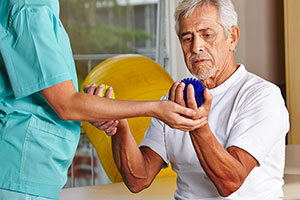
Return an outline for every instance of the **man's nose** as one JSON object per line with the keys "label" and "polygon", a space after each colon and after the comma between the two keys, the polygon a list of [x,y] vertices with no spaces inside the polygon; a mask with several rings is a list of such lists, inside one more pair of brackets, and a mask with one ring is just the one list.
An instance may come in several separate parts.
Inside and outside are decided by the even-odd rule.
{"label": "man's nose", "polygon": [[195,36],[194,38],[192,50],[194,54],[199,54],[199,53],[204,51],[204,42],[202,38],[198,36]]}

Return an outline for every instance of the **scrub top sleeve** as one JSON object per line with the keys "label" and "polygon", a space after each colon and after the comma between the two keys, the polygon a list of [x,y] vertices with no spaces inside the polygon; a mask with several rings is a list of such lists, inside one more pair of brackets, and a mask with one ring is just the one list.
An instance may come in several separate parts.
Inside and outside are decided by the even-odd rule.
{"label": "scrub top sleeve", "polygon": [[239,147],[243,149],[253,156],[259,163],[263,162],[266,155],[277,142],[285,138],[287,132],[289,128],[289,120],[288,113],[283,100],[280,93],[279,89],[273,88],[264,90],[259,93],[248,98],[248,100],[244,102],[244,105],[240,112],[238,117],[235,122],[235,123],[230,132],[230,136],[226,145],[226,149],[231,146],[235,146]]}
{"label": "scrub top sleeve", "polygon": [[72,57],[70,45],[68,37],[59,19],[55,15],[49,7],[45,6],[31,6],[29,7],[25,7],[15,16],[11,20],[9,26],[9,31],[12,35],[12,39],[5,52],[5,62],[9,79],[16,98],[24,97],[64,81],[73,79],[70,73],[70,68],[75,66],[68,58]]}

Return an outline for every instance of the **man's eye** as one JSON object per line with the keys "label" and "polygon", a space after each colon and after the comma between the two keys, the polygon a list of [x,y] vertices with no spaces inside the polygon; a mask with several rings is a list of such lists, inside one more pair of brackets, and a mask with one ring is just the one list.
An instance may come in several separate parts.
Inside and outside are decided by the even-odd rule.
{"label": "man's eye", "polygon": [[215,36],[214,35],[210,33],[206,33],[203,35],[205,39],[211,39]]}
{"label": "man's eye", "polygon": [[187,37],[183,39],[183,41],[188,42],[192,40],[192,38],[191,37]]}

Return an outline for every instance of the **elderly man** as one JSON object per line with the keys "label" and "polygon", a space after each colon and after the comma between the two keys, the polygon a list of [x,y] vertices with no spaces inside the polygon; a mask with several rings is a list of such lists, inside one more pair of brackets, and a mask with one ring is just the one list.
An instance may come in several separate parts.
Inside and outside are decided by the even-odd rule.
{"label": "elderly man", "polygon": [[[188,100],[186,106],[197,111],[202,123],[201,127],[189,132],[173,129],[154,117],[151,124],[139,149],[131,134],[126,120],[122,120],[117,127],[117,133],[111,137],[115,162],[128,188],[133,192],[138,192],[149,186],[161,169],[171,163],[173,169],[177,174],[177,189],[175,193],[175,199],[225,199],[258,199],[283,199],[282,193],[285,146],[285,136],[289,128],[288,112],[278,87],[248,72],[243,65],[238,65],[234,58],[234,51],[237,45],[240,33],[237,24],[237,15],[231,0],[184,0],[178,6],[175,15],[177,22],[176,28],[185,58],[185,62],[190,72],[200,80],[206,87],[204,93],[205,103],[198,108],[193,97],[193,85],[188,85]],[[183,93],[184,84],[176,82],[171,89],[169,96],[164,97],[184,106]],[[101,127],[108,132],[113,128]]]}

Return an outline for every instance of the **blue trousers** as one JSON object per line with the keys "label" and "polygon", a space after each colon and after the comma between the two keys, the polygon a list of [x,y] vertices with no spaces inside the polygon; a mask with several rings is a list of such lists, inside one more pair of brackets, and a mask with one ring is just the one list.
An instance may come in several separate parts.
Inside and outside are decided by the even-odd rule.
{"label": "blue trousers", "polygon": [[0,189],[0,200],[54,200],[56,199],[51,199],[37,196],[28,194],[22,193],[17,192],[8,190]]}

